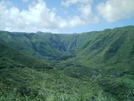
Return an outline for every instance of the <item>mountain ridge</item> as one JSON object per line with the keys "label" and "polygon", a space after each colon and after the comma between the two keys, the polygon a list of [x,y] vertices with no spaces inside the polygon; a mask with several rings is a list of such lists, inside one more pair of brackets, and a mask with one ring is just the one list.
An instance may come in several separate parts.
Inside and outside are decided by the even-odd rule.
{"label": "mountain ridge", "polygon": [[0,101],[4,101],[6,99],[19,99],[22,101],[28,100],[31,101],[38,101],[36,100],[45,101],[62,101],[60,100],[78,101],[133,101],[134,91],[133,93],[134,81],[134,26],[128,26],[124,27],[111,29],[107,29],[100,31],[87,32],[80,34],[56,34],[39,32],[37,33],[22,33],[16,32],[0,31],[0,74],[1,72],[0,81],[0,95],[3,97],[0,97]]}
{"label": "mountain ridge", "polygon": [[[122,33],[121,31],[119,32],[118,30],[122,30],[121,29],[128,31],[128,29],[133,31],[132,28],[134,26],[125,26],[125,27],[110,29],[106,29],[102,31],[95,31],[78,34],[55,34],[43,32],[31,33],[25,33],[13,32],[15,33],[5,31],[1,31],[0,34],[0,40],[6,43],[20,51],[30,56],[32,56],[39,59],[45,59],[45,57],[55,58],[60,57],[74,53],[77,53],[74,51],[81,51],[85,50],[86,47],[87,49],[87,45],[94,44],[89,50],[90,50],[90,52],[95,49],[99,48],[104,41],[106,41],[106,43],[114,37],[114,39],[119,36],[118,34],[115,36],[111,33],[116,33],[116,31],[118,31],[118,33]],[[27,51],[25,50],[29,50],[30,52],[30,53]],[[123,32],[124,34],[125,32],[125,31]],[[109,37],[108,35],[109,32]],[[87,53],[89,52],[84,52]],[[96,36],[96,40],[95,38]]]}

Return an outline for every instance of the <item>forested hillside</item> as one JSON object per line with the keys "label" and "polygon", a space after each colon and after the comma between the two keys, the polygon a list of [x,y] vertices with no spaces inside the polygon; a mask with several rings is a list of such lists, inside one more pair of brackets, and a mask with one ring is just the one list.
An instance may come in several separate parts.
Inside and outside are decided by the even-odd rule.
{"label": "forested hillside", "polygon": [[8,100],[18,99],[26,101],[26,99],[29,101],[92,101],[134,101],[134,38],[134,26],[128,26],[124,27],[111,29],[107,29],[100,31],[87,32],[79,34],[57,34],[41,32],[33,33],[26,33],[14,32],[0,31],[0,71],[1,75],[0,80],[1,90],[0,94],[1,96],[0,101],[5,100],[8,96]]}
{"label": "forested hillside", "polygon": [[43,39],[38,35],[37,35],[34,33],[22,33],[16,32],[10,33],[12,32],[1,31],[0,34],[0,38],[2,42],[6,43],[16,49],[30,56],[40,59],[44,59],[46,57],[54,57],[59,55],[60,53],[54,48]]}

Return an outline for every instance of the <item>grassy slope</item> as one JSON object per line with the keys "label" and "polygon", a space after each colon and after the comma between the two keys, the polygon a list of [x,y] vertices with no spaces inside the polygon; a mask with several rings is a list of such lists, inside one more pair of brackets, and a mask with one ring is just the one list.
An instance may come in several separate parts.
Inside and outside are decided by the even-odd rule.
{"label": "grassy slope", "polygon": [[[114,99],[112,98],[106,98],[106,94],[104,92],[102,95],[102,91],[99,87],[95,88],[95,84],[92,82],[88,82],[83,80],[72,78],[66,75],[65,75],[61,72],[54,69],[50,69],[49,65],[45,64],[40,61],[25,55],[26,54],[20,53],[20,52],[4,43],[0,42],[0,92],[0,101],[13,101],[11,100],[20,101],[63,101],[61,100],[74,101],[89,100],[89,99],[93,100],[97,99],[112,100]],[[97,93],[100,96],[96,96]],[[40,71],[36,71],[40,69]],[[42,69],[45,68],[47,69]]]}
{"label": "grassy slope", "polygon": [[15,49],[4,43],[0,42],[0,65],[1,63],[0,68],[11,67],[13,67],[17,65],[18,68],[19,64],[21,68],[21,66],[23,67],[38,68],[51,68],[47,63],[43,62],[40,61],[34,58],[28,56],[22,53]]}
{"label": "grassy slope", "polygon": [[[133,76],[134,70],[133,68],[134,64],[134,56],[133,52],[134,42],[134,27],[132,26],[129,26],[121,28],[116,28],[112,30],[105,30],[97,33],[91,36],[91,38],[79,49],[75,52],[76,56],[65,61],[61,61],[59,64],[64,66],[64,72],[73,77],[79,78],[83,78],[86,76],[93,80],[95,79],[97,84],[101,86],[104,91],[110,94],[119,100],[125,100],[124,95],[126,95],[130,97],[131,94],[128,93],[129,89],[132,94],[134,94],[132,90],[134,86],[134,74]],[[131,101],[133,99],[131,98],[127,98]]]}
{"label": "grassy slope", "polygon": [[[96,84],[97,84],[103,88],[101,89],[110,94],[119,100],[123,100],[127,98],[126,97],[126,96],[130,96],[126,99],[128,99],[131,101],[133,99],[129,97],[134,93],[132,89],[133,89],[134,85],[133,78],[134,80],[134,74],[133,76],[134,70],[133,68],[134,64],[134,53],[133,49],[134,45],[134,27],[132,26],[127,26],[125,27],[112,29],[107,29],[103,31],[93,32],[87,33],[83,33],[79,35],[75,34],[71,36],[70,38],[69,35],[63,35],[64,43],[69,42],[65,38],[65,37],[69,39],[72,45],[75,40],[75,47],[72,47],[75,48],[78,44],[79,46],[75,53],[71,56],[62,57],[61,59],[54,64],[57,68],[62,69],[66,74],[76,78],[84,78],[86,77],[95,80]],[[65,46],[69,47],[69,43]],[[71,41],[71,37],[74,38],[74,40],[73,39]],[[51,37],[55,37],[52,34]],[[130,91],[132,93],[127,93]],[[63,38],[59,39],[62,40],[62,39]],[[54,35],[57,36],[59,35]]]}
{"label": "grassy slope", "polygon": [[45,33],[36,33],[39,35],[44,39],[48,41],[46,42],[50,42],[48,43],[50,44],[55,48],[63,52],[68,53],[74,50],[75,46],[74,43],[75,45],[76,37],[79,35],[75,35],[63,34],[59,34]]}
{"label": "grassy slope", "polygon": [[54,57],[60,55],[60,52],[55,49],[43,39],[39,36],[33,33],[18,33],[20,32],[16,33],[12,33],[4,31],[1,31],[0,34],[0,40],[1,40],[11,46],[24,53],[30,56],[40,59],[44,59],[48,57]]}
{"label": "grassy slope", "polygon": [[40,36],[44,39],[55,48],[61,51],[67,53],[65,54],[69,54],[75,51],[76,50],[88,41],[88,38],[89,40],[91,36],[96,33],[96,32],[79,34],[57,34],[47,33],[39,32],[41,33],[37,32],[39,33],[35,33]]}
{"label": "grassy slope", "polygon": [[[91,67],[104,67],[113,66],[113,67],[121,65],[121,66],[126,68],[127,65],[130,70],[133,66],[133,60],[134,56],[133,52],[134,40],[134,27],[124,27],[122,28],[116,28],[112,30],[108,31],[103,30],[105,31],[100,32],[94,37],[85,44],[84,49],[83,47],[76,53],[78,58],[81,58],[80,61],[82,64],[83,65]],[[85,62],[81,60],[86,60]]]}
{"label": "grassy slope", "polygon": [[0,78],[0,101],[4,101],[8,100],[12,101],[13,100],[18,101],[16,100],[23,101],[89,101],[95,101],[93,100],[100,101],[100,100],[107,101],[116,101],[116,100],[108,95],[104,92],[103,92],[99,86],[97,86],[92,82],[91,81],[89,82],[74,78],[69,77],[65,75],[61,72],[53,71],[47,71],[41,72],[33,70],[35,69],[25,68],[5,68],[0,70],[1,75]]}

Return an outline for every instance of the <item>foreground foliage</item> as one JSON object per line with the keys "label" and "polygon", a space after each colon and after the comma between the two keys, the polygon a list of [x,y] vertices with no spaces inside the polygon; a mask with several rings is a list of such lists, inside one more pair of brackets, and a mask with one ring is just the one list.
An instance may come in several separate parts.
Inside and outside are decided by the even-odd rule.
{"label": "foreground foliage", "polygon": [[67,76],[62,73],[55,70],[47,70],[43,72],[38,71],[28,68],[18,68],[14,67],[16,68],[7,68],[1,69],[0,74],[1,72],[0,81],[0,101],[4,100],[5,101],[9,101],[7,100],[13,101],[11,100],[19,101],[17,100],[26,101],[70,101],[84,101],[89,100],[93,101],[94,100],[98,101],[101,100],[105,101],[109,100],[113,101],[114,99],[112,98],[104,92],[101,89],[101,88],[92,82],[86,82],[88,81],[72,78]]}

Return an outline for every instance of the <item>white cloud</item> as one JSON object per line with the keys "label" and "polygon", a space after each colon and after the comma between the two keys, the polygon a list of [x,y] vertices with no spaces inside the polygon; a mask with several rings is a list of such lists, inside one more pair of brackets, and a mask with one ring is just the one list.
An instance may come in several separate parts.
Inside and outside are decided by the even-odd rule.
{"label": "white cloud", "polygon": [[134,0],[109,0],[107,1],[105,2],[107,3],[100,3],[97,7],[98,12],[105,20],[109,22],[113,22],[123,19],[127,19],[134,16]]}
{"label": "white cloud", "polygon": [[35,32],[36,31],[50,31],[50,28],[53,31],[58,31],[55,29],[60,28],[70,28],[82,25],[83,25],[87,24],[83,21],[81,19],[79,16],[75,16],[69,17],[66,19],[61,18],[61,17],[56,14],[57,10],[56,8],[52,8],[52,9],[47,8],[46,3],[45,4],[44,0],[38,0],[38,3],[34,2],[28,6],[28,10],[24,10],[20,11],[18,8],[9,6],[9,3],[2,1],[0,3],[0,30],[17,31]]}
{"label": "white cloud", "polygon": [[79,7],[79,11],[83,14],[80,15],[87,21],[85,22],[92,23],[97,23],[99,20],[99,18],[92,13],[92,9],[90,4],[86,4],[88,5],[81,5],[81,7]]}
{"label": "white cloud", "polygon": [[21,1],[27,2],[30,0],[23,0]]}
{"label": "white cloud", "polygon": [[72,27],[83,25],[87,24],[85,22],[81,20],[79,16],[72,16],[74,17],[70,17],[69,20],[69,25],[70,29]]}
{"label": "white cloud", "polygon": [[67,6],[67,7],[71,5],[71,4],[82,3],[92,3],[94,1],[92,0],[66,0],[64,3],[62,0],[62,5]]}
{"label": "white cloud", "polygon": [[78,8],[78,12],[79,10],[81,12],[81,16],[86,22],[86,24],[95,23],[99,22],[99,18],[93,14],[91,5],[93,2],[93,0],[66,0],[64,3],[62,0],[62,5],[66,6],[67,7],[71,5],[71,4],[75,4],[79,3],[77,10]]}

